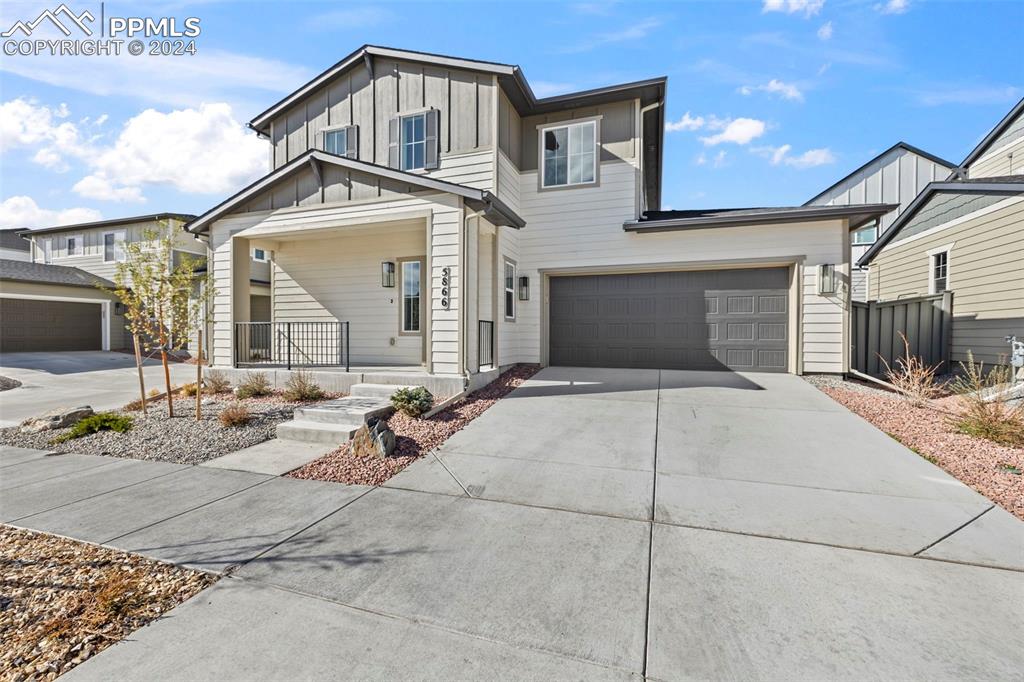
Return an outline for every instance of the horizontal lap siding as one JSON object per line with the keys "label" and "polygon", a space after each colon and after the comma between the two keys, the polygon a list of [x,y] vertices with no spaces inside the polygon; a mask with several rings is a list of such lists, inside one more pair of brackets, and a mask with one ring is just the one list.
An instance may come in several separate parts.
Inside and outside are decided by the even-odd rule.
{"label": "horizontal lap siding", "polygon": [[1014,142],[987,154],[971,165],[968,170],[968,176],[972,179],[1020,174],[1024,174],[1024,136]]}
{"label": "horizontal lap siding", "polygon": [[871,267],[871,297],[887,300],[928,293],[930,258],[927,251],[953,243],[948,266],[950,287],[954,292],[954,311],[952,356],[955,361],[965,361],[968,350],[972,350],[976,358],[992,364],[1009,350],[1003,338],[1010,334],[1024,335],[1024,241],[1020,238],[1024,227],[1024,199],[1009,199],[993,208],[953,226],[907,242],[891,244],[876,258]]}
{"label": "horizontal lap siding", "polygon": [[503,152],[499,151],[497,167],[498,175],[496,184],[498,197],[514,211],[518,213],[520,209],[520,176],[518,170],[510,159]]}
{"label": "horizontal lap siding", "polygon": [[[804,372],[843,372],[843,306],[840,297],[818,297],[815,266],[820,263],[844,264],[844,242],[848,237],[841,221],[788,225],[770,225],[645,234],[626,233],[621,224],[635,217],[637,170],[630,162],[602,163],[600,186],[538,193],[536,172],[523,173],[521,179],[521,213],[528,226],[511,239],[507,230],[502,232],[503,252],[513,250],[509,243],[517,239],[521,274],[528,274],[534,287],[538,286],[538,271],[582,267],[609,267],[677,263],[699,266],[700,262],[805,256],[802,285],[803,315]],[[534,292],[529,302],[520,302],[515,332],[502,335],[502,363],[507,361],[509,342],[517,342],[516,360],[536,363],[540,357],[541,297]]]}
{"label": "horizontal lap siding", "polygon": [[493,151],[488,150],[483,152],[444,157],[440,159],[439,168],[430,172],[429,177],[459,184],[479,189],[490,190],[494,189],[493,166],[494,158]]}

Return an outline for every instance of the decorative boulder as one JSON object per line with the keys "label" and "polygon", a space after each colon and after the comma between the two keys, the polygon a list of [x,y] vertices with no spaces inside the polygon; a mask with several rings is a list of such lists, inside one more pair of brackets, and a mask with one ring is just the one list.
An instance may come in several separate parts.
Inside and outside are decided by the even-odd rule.
{"label": "decorative boulder", "polygon": [[354,455],[361,457],[371,456],[388,457],[393,453],[396,445],[396,437],[394,433],[388,426],[387,422],[378,418],[372,418],[354,434],[351,447]]}
{"label": "decorative boulder", "polygon": [[53,430],[71,426],[86,417],[92,416],[94,412],[90,406],[82,406],[73,408],[59,408],[48,412],[38,417],[29,419],[23,422],[20,429],[21,433],[36,433],[48,430]]}

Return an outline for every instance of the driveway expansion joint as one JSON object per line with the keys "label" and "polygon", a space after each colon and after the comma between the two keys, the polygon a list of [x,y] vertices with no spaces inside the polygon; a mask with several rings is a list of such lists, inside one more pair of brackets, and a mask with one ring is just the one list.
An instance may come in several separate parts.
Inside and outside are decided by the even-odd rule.
{"label": "driveway expansion joint", "polygon": [[939,538],[913,554],[916,557],[954,535],[976,521],[996,506],[992,504],[978,514],[964,523]]}

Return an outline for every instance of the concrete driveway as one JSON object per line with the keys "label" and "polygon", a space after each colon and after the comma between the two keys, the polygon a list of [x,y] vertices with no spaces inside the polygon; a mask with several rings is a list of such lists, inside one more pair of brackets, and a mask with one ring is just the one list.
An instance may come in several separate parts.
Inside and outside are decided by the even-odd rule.
{"label": "concrete driveway", "polygon": [[[98,410],[120,407],[138,397],[138,380],[134,356],[124,353],[96,351],[0,353],[0,375],[19,380],[23,386],[0,393],[0,427],[13,426],[28,418],[36,416],[55,408],[89,405]],[[162,367],[158,360],[147,360],[144,367],[147,389],[155,387],[162,390],[164,385]],[[194,380],[196,367],[173,362],[170,366],[172,383],[179,384]]]}
{"label": "concrete driveway", "polygon": [[125,470],[123,486],[103,492],[102,458],[67,460],[60,472],[44,477],[61,460],[25,453],[0,454],[0,489],[23,466],[12,487],[0,491],[4,519],[17,525],[98,541],[180,563],[224,571],[228,578],[70,673],[70,679],[480,679],[1018,679],[1023,665],[1024,525],[795,377],[722,373],[548,369],[380,489],[336,486],[222,471],[213,479],[197,468],[159,472],[139,483],[140,469]]}

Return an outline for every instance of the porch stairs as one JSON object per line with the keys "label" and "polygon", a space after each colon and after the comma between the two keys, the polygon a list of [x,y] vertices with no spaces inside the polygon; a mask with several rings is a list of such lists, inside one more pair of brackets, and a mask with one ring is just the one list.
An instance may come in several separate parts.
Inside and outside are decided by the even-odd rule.
{"label": "porch stairs", "polygon": [[351,439],[358,430],[372,417],[388,416],[393,410],[389,398],[397,389],[410,386],[362,383],[353,385],[349,396],[316,404],[311,407],[298,408],[294,411],[293,420],[277,426],[277,438],[315,443],[339,445]]}

